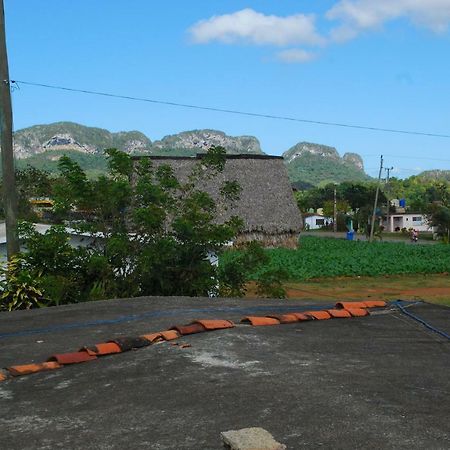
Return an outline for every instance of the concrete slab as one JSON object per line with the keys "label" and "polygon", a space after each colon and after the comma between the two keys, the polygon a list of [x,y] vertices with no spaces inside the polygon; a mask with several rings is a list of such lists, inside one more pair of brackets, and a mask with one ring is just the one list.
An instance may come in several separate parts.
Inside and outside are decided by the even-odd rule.
{"label": "concrete slab", "polygon": [[253,427],[251,428],[246,428],[239,430],[232,430],[221,433],[221,437],[227,449],[232,450],[285,450],[286,446],[276,441],[268,431],[258,427]]}
{"label": "concrete slab", "polygon": [[[263,327],[246,326],[186,336],[180,340],[191,347],[175,346],[165,343],[51,371],[0,382],[0,448],[15,449],[69,448],[74,449],[222,449],[220,432],[257,426],[266,429],[289,449],[310,448],[372,448],[397,449],[450,448],[450,391],[448,377],[450,371],[449,342],[396,311],[351,319],[337,319]],[[0,366],[43,361],[52,354],[69,351],[122,335],[136,335],[157,331],[198,318],[238,319],[244,315],[283,312],[321,307],[324,303],[272,300],[159,298],[143,298],[89,303],[49,309],[0,314]],[[450,309],[426,304],[413,306],[409,309],[448,330],[450,322]]]}

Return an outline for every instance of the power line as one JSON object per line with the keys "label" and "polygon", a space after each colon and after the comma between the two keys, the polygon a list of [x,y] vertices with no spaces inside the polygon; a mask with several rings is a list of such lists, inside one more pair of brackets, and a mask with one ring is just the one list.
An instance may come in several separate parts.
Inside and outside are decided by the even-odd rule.
{"label": "power line", "polygon": [[10,80],[13,83],[58,90],[88,94],[142,102],[194,109],[210,111],[247,116],[305,123],[318,125],[339,127],[400,134],[414,135],[443,138],[450,138],[450,135],[407,130],[374,127],[343,123],[322,121],[312,120],[292,117],[258,113],[244,111],[197,105],[180,103],[139,97],[115,94],[104,92],[80,89],[20,80]]}
{"label": "power line", "polygon": [[[434,158],[412,156],[414,157],[408,156],[407,156],[387,154],[384,156],[387,156],[393,158],[400,158],[412,160],[429,160],[433,161],[450,162],[450,159]],[[375,157],[380,155],[371,154],[368,154],[360,153],[361,156],[370,157]]]}

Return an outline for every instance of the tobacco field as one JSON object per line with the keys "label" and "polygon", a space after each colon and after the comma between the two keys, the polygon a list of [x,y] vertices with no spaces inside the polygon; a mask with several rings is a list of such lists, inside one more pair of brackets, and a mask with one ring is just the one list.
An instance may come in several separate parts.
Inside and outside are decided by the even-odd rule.
{"label": "tobacco field", "polygon": [[275,249],[267,250],[271,260],[266,267],[254,274],[256,280],[264,269],[285,269],[291,281],[300,281],[314,278],[348,276],[375,276],[395,274],[434,273],[450,272],[450,245],[443,244],[423,245],[406,243],[351,241],[329,238],[320,238],[307,236],[300,239],[299,248],[295,250],[283,249]]}

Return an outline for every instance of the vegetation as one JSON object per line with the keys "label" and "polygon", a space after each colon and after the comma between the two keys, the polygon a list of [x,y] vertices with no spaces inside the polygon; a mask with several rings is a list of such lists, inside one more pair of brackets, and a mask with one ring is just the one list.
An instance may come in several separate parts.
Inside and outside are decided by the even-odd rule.
{"label": "vegetation", "polygon": [[[416,176],[403,180],[392,178],[388,185],[383,184],[379,195],[377,217],[387,214],[388,198],[405,199],[407,211],[424,215],[428,218],[429,223],[436,229],[437,234],[441,236],[446,242],[450,242],[450,182],[443,180],[429,179]],[[330,184],[323,187],[301,190],[296,193],[297,202],[300,210],[304,213],[322,208],[325,216],[332,217],[334,212],[334,190],[336,189],[336,202],[338,217],[338,231],[346,231],[344,216],[352,217],[354,229],[366,231],[372,214],[376,188],[376,184],[372,182],[344,182],[338,185]],[[391,205],[390,212],[394,214],[395,210]]]}
{"label": "vegetation", "polygon": [[[19,231],[27,250],[21,256],[21,263],[7,270],[11,273],[3,287],[4,308],[9,309],[46,305],[61,304],[100,299],[154,295],[172,296],[243,295],[249,272],[267,261],[267,255],[255,244],[250,244],[235,260],[229,260],[218,268],[207,259],[223,252],[226,244],[235,237],[242,227],[242,222],[237,216],[222,224],[215,223],[217,208],[225,208],[239,197],[240,188],[235,182],[225,181],[220,191],[220,197],[217,202],[199,188],[205,178],[212,177],[222,170],[226,162],[224,149],[218,147],[210,150],[195,167],[185,183],[178,180],[169,165],[154,166],[149,158],[143,158],[134,165],[130,156],[115,149],[107,150],[110,175],[91,180],[75,161],[64,155],[59,161],[60,177],[52,182],[51,194],[54,204],[54,218],[61,223],[53,226],[43,235],[37,232],[32,223],[22,223]],[[283,294],[275,272],[266,271],[267,279],[260,283],[260,290],[279,297]],[[70,245],[67,225],[91,238],[91,244],[86,247],[75,247]],[[11,300],[18,291],[32,293],[30,302]],[[39,280],[39,289],[34,285],[34,280]]]}
{"label": "vegetation", "polygon": [[[281,269],[286,270],[289,281],[299,281],[324,277],[357,276],[373,276],[394,274],[435,273],[450,272],[450,253],[447,245],[437,244],[432,246],[424,245],[410,245],[403,243],[391,243],[355,241],[349,241],[306,236],[300,239],[300,246],[297,250],[281,249],[266,250],[270,261],[262,268],[253,272],[252,277],[257,280],[264,276],[264,270],[276,271]],[[225,254],[225,258],[230,256]]]}
{"label": "vegetation", "polygon": [[40,146],[48,141],[53,137],[57,135],[69,135],[80,145],[85,145],[99,153],[103,153],[103,149],[112,147],[116,148],[123,149],[126,142],[137,140],[141,141],[147,149],[151,146],[151,142],[143,133],[136,131],[112,133],[104,129],[84,126],[73,122],[58,122],[53,124],[37,125],[19,130],[14,135],[15,145],[21,148],[28,149]]}
{"label": "vegetation", "polygon": [[285,159],[289,176],[292,183],[298,186],[304,185],[323,186],[329,183],[340,183],[346,181],[369,181],[370,178],[356,162],[360,157],[355,154],[348,154],[341,158],[335,148],[316,144],[306,143],[298,143],[282,155]]}
{"label": "vegetation", "polygon": [[0,282],[0,311],[5,310],[10,311],[18,309],[28,309],[44,306],[44,297],[43,292],[40,286],[40,273],[31,273],[27,268],[22,258],[16,257],[8,262],[6,268],[2,270],[2,279]]}

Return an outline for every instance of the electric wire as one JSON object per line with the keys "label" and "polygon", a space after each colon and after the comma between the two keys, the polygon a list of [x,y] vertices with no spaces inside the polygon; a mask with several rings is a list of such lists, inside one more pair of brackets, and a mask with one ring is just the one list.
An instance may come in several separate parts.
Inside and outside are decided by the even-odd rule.
{"label": "electric wire", "polygon": [[449,340],[450,340],[450,335],[447,333],[443,331],[438,329],[423,319],[416,315],[408,311],[403,305],[403,301],[402,300],[398,300],[391,303],[398,308],[401,312],[414,320],[418,322],[431,331]]}
{"label": "electric wire", "polygon": [[125,95],[116,94],[105,92],[67,87],[22,80],[10,80],[10,83],[18,85],[19,84],[50,89],[81,93],[127,100],[145,102],[155,104],[209,111],[246,116],[270,119],[305,123],[317,125],[366,130],[380,132],[432,137],[443,138],[450,138],[450,134],[444,134],[398,129],[367,126],[354,124],[313,120],[279,115],[267,114],[245,111],[198,105],[161,100]]}

